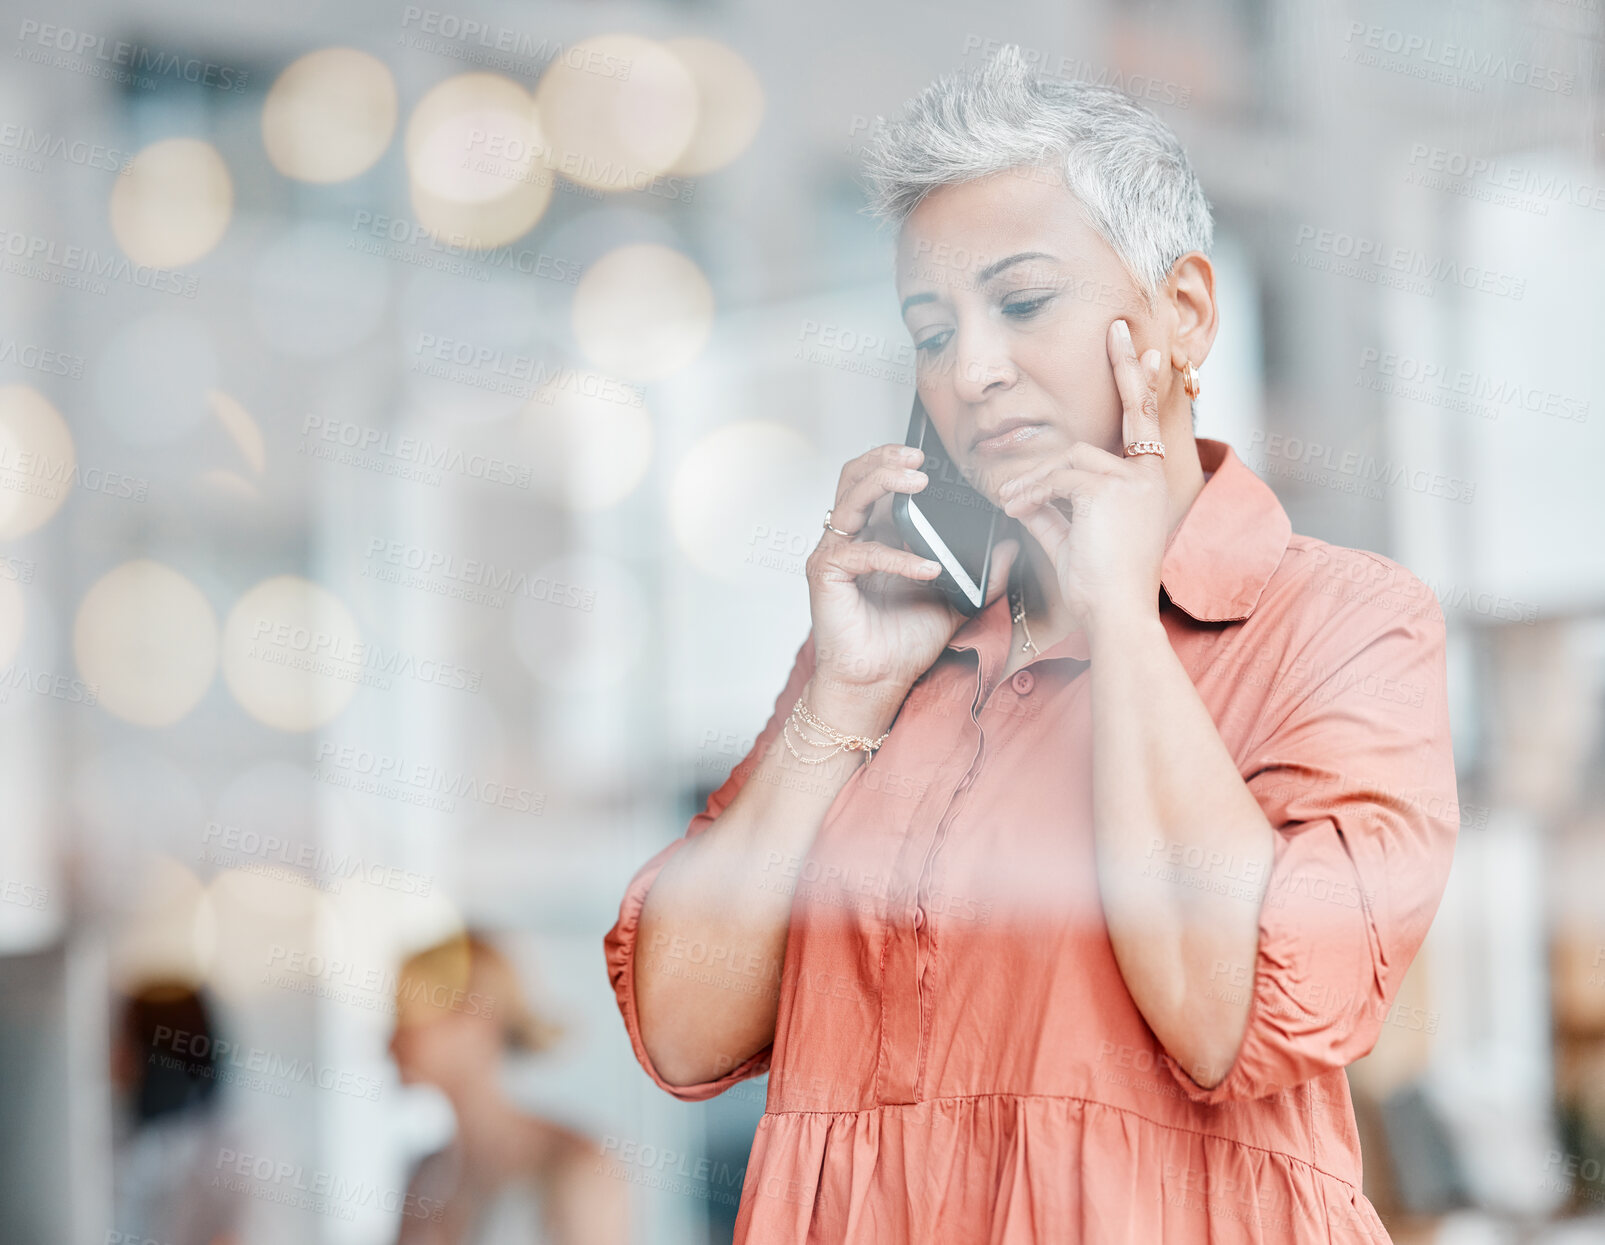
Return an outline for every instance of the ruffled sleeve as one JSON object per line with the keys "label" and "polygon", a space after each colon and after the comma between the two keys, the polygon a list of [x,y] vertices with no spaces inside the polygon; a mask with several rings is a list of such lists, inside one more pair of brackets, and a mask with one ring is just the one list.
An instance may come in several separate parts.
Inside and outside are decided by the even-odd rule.
{"label": "ruffled sleeve", "polygon": [[796,654],[787,682],[775,701],[771,715],[748,753],[734,768],[724,783],[709,796],[703,809],[692,817],[684,835],[668,844],[641,867],[626,888],[617,920],[603,940],[610,980],[635,1056],[656,1085],[683,1101],[701,1101],[715,1096],[734,1084],[767,1071],[772,1053],[772,1044],[712,1080],[686,1085],[669,1085],[654,1066],[643,1043],[636,1005],[634,975],[638,932],[642,909],[652,884],[670,857],[692,838],[706,830],[730,804],[770,748],[784,746],[779,736],[791,709],[813,673],[815,661],[811,630]]}
{"label": "ruffled sleeve", "polygon": [[1260,914],[1258,948],[1253,965],[1215,964],[1210,989],[1250,993],[1250,1014],[1244,1040],[1224,1080],[1207,1090],[1166,1054],[1162,1059],[1187,1097],[1203,1104],[1262,1097],[1346,1066],[1371,1051],[1406,971],[1424,939],[1447,882],[1460,817],[1448,721],[1444,620],[1433,596],[1422,589],[1428,608],[1418,614],[1387,614],[1379,627],[1377,608],[1362,607],[1340,614],[1280,676],[1277,722],[1253,751],[1244,778],[1276,831],[1274,862]]}

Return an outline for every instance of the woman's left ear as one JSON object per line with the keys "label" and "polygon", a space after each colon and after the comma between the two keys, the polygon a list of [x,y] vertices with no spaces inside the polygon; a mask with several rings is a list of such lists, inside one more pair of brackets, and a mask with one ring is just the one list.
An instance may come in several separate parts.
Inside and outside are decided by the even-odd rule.
{"label": "woman's left ear", "polygon": [[1190,251],[1181,256],[1173,266],[1167,285],[1167,295],[1172,305],[1176,326],[1170,365],[1179,370],[1189,363],[1195,368],[1201,366],[1211,349],[1218,327],[1218,309],[1216,301],[1213,264],[1201,251]]}

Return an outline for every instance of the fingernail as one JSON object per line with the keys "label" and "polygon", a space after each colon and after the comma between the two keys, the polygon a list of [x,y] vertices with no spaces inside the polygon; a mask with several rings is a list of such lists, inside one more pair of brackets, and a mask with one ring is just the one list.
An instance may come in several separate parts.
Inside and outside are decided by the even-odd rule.
{"label": "fingernail", "polygon": [[1128,343],[1131,341],[1131,337],[1128,323],[1123,319],[1117,319],[1114,323],[1120,336]]}

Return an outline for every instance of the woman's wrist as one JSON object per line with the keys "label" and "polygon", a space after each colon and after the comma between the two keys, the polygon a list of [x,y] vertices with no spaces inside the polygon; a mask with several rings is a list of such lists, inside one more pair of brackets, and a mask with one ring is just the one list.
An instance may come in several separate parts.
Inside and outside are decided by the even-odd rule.
{"label": "woman's wrist", "polygon": [[877,739],[889,729],[907,695],[907,688],[891,684],[847,684],[817,671],[802,690],[802,700],[808,712],[834,730],[845,734]]}

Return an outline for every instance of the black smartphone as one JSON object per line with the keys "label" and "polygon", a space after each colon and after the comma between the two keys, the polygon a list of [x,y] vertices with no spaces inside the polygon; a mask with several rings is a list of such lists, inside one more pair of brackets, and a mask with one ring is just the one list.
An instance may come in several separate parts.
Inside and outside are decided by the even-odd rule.
{"label": "black smartphone", "polygon": [[1005,534],[1007,516],[983,495],[971,487],[949,455],[916,394],[905,443],[925,451],[920,469],[928,475],[927,487],[915,494],[893,493],[893,515],[901,535],[913,551],[942,565],[942,572],[934,582],[963,614],[974,616],[981,609],[986,597],[994,544]]}

